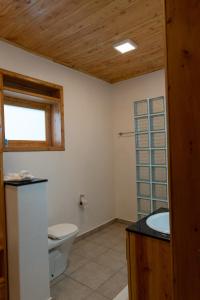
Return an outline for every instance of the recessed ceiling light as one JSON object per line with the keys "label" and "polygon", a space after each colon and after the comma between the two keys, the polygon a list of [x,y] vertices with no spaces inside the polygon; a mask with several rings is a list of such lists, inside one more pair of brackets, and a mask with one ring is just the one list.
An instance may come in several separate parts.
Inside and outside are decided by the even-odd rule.
{"label": "recessed ceiling light", "polygon": [[127,52],[129,52],[134,50],[138,47],[137,46],[132,40],[128,39],[126,40],[125,40],[121,42],[117,43],[113,45],[114,49],[115,49],[119,52],[123,54]]}

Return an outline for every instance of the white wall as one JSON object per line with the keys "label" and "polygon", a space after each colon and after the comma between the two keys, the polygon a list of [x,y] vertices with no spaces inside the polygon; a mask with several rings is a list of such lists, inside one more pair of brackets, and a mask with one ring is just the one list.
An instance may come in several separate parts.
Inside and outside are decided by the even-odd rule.
{"label": "white wall", "polygon": [[[49,194],[48,200],[49,224],[54,224],[60,222],[71,222],[77,224],[80,228],[82,232],[90,229],[115,217],[115,210],[113,192],[113,161],[112,156],[113,152],[111,112],[112,107],[111,94],[111,86],[104,82],[54,63],[41,57],[36,56],[7,44],[0,41],[0,67],[23,74],[59,84],[64,85],[65,123],[65,128],[66,148],[65,152],[4,153],[4,163],[5,173],[27,169],[31,171],[35,176],[48,178],[49,182],[48,186]],[[88,208],[83,212],[78,206],[79,193],[85,193],[88,201]]]}
{"label": "white wall", "polygon": [[[5,173],[18,171],[22,169],[29,169],[35,176],[49,178],[49,187],[48,208],[50,225],[60,222],[71,222],[77,224],[82,233],[115,217],[134,221],[136,217],[135,156],[134,137],[118,138],[118,132],[133,130],[132,105],[133,101],[165,94],[164,71],[159,71],[112,85],[79,72],[70,69],[12,46],[0,41],[0,67],[44,80],[64,85],[65,121],[65,128],[66,148],[65,152],[46,152],[4,153],[4,165]],[[88,201],[88,207],[83,211],[77,206],[80,193],[85,193]]]}
{"label": "white wall", "polygon": [[165,75],[163,70],[160,71],[155,72],[139,77],[135,78],[115,84],[112,88],[113,112],[114,142],[114,185],[116,209],[116,217],[124,219],[134,221],[136,220],[136,196],[135,151],[134,137],[119,137],[118,133],[122,131],[133,131],[133,101],[140,100],[150,97],[165,95]]}

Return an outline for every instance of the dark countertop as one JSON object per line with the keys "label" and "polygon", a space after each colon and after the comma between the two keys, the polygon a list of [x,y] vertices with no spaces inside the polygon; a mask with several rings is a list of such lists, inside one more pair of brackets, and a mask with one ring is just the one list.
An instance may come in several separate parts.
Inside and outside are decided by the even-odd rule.
{"label": "dark countertop", "polygon": [[45,182],[49,181],[47,180],[49,179],[35,178],[31,180],[15,181],[4,181],[4,184],[7,185],[18,187],[26,185],[35,184]]}
{"label": "dark countertop", "polygon": [[161,233],[150,228],[146,223],[146,219],[151,215],[158,213],[164,212],[168,212],[169,210],[165,208],[161,208],[157,210],[144,218],[143,218],[135,223],[128,226],[126,229],[129,232],[131,232],[143,235],[150,237],[159,239],[167,241],[170,241],[170,234]]}

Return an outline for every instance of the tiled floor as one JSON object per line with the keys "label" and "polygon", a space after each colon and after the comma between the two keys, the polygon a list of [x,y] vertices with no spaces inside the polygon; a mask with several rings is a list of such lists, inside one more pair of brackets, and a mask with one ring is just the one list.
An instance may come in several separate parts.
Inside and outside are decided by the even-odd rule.
{"label": "tiled floor", "polygon": [[73,247],[70,259],[70,263],[65,273],[58,278],[52,283],[51,292],[52,297],[57,300],[106,300],[115,298],[119,293],[127,284],[127,273],[125,251],[126,244],[125,239],[125,224],[115,222],[101,230],[75,243]]}
{"label": "tiled floor", "polygon": [[128,291],[128,286],[127,286],[112,300],[129,300]]}

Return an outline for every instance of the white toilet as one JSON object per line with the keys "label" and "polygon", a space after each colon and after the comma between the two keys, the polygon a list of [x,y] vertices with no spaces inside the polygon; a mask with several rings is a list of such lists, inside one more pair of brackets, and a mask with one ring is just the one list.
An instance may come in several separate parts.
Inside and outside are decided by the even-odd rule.
{"label": "white toilet", "polygon": [[68,265],[69,256],[72,244],[73,244],[75,238],[79,231],[77,226],[73,224],[58,224],[48,228],[48,238],[49,260],[49,272],[50,280],[52,280],[59,276],[59,275],[63,273]]}

